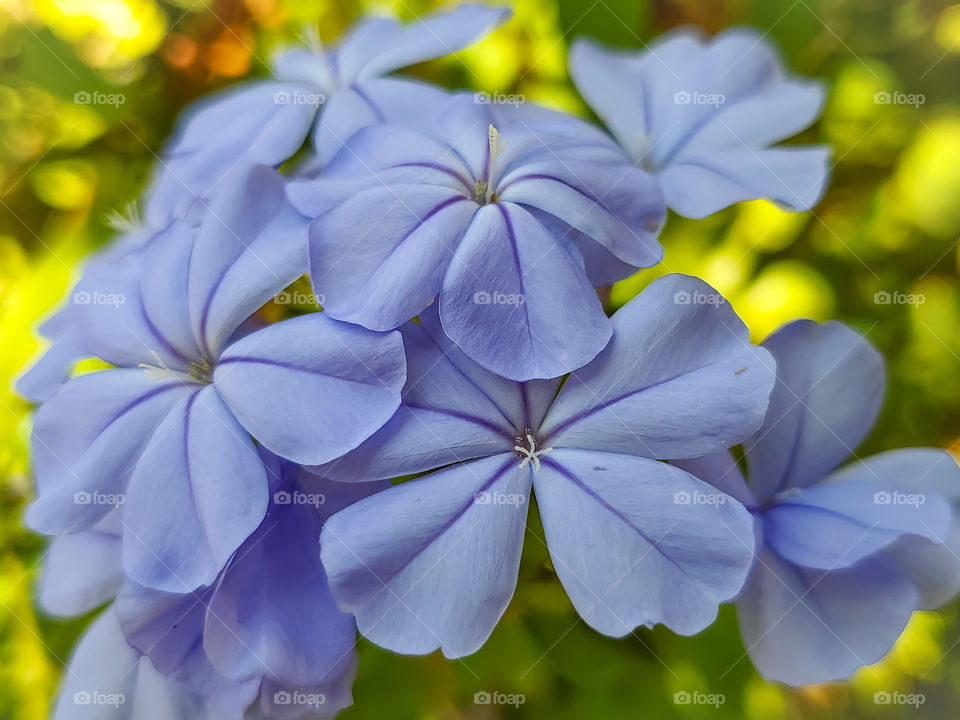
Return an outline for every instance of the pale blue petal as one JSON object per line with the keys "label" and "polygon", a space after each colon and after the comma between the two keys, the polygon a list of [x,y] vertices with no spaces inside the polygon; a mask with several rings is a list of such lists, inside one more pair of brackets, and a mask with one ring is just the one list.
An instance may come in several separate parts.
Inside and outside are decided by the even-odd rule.
{"label": "pale blue petal", "polygon": [[[203,645],[213,665],[227,678],[244,679],[265,674],[293,686],[307,686],[331,681],[346,672],[352,660],[356,632],[354,618],[339,611],[330,594],[317,546],[320,520],[311,504],[277,504],[277,493],[260,528],[242,545],[215,587],[207,613]],[[278,497],[290,500],[290,486],[286,494]]]}
{"label": "pale blue petal", "polygon": [[851,568],[829,572],[802,569],[784,560],[770,550],[760,553],[737,607],[741,634],[754,665],[764,678],[793,685],[802,685],[846,679],[861,667],[875,663],[889,651],[905,627],[917,601],[917,593],[909,581],[882,559],[869,557]]}
{"label": "pale blue petal", "polygon": [[468,356],[483,367],[517,381],[558,377],[591,361],[609,340],[611,328],[599,301],[583,271],[550,233],[526,210],[509,202],[483,206],[476,214],[444,278],[439,310],[444,330]]}
{"label": "pale blue petal", "polygon": [[135,465],[157,426],[176,404],[192,393],[191,387],[175,379],[155,380],[142,369],[112,369],[81,376],[63,385],[54,396],[36,412],[32,435],[33,465],[38,487],[38,498],[27,511],[26,521],[34,530],[50,534],[79,531],[93,526],[112,509],[124,502],[128,483]]}
{"label": "pale blue petal", "polygon": [[392,329],[419,313],[439,293],[445,272],[452,256],[476,210],[476,205],[462,194],[444,187],[408,186],[377,186],[362,192],[315,220],[310,229],[310,270],[315,289],[325,298],[324,308],[334,317],[377,330]]}
{"label": "pale blue petal", "polygon": [[761,423],[774,379],[774,363],[768,352],[750,343],[748,330],[721,295],[700,280],[685,275],[669,275],[657,280],[613,317],[614,336],[607,348],[589,365],[571,374],[547,415],[540,432],[553,445],[624,453],[664,459],[695,457],[732,446],[747,437]]}
{"label": "pale blue petal", "polygon": [[777,360],[777,381],[770,398],[770,406],[762,426],[745,444],[751,489],[761,502],[785,488],[808,486],[822,479],[857,447],[872,425],[883,400],[885,375],[883,359],[866,338],[840,323],[832,322],[819,325],[807,319],[788,324],[769,337],[763,344]]}
{"label": "pale blue petal", "polygon": [[694,458],[670,461],[672,465],[679,467],[736,499],[749,509],[753,509],[757,504],[747,485],[745,477],[732,453],[727,450],[722,450],[709,454]]}
{"label": "pale blue petal", "polygon": [[243,427],[236,421],[213,387],[209,386],[180,402],[160,425],[133,473],[125,509],[124,564],[128,577],[146,586],[173,592],[185,592],[212,583],[235,550],[258,527],[266,511],[268,499],[267,477],[258,453]]}
{"label": "pale blue petal", "polygon": [[521,469],[514,454],[505,454],[460,464],[393,487],[357,503],[327,520],[321,538],[322,557],[334,596],[342,609],[355,614],[361,634],[385,648],[408,654],[425,654],[440,648],[447,657],[456,658],[473,653],[484,643],[508,605],[516,584],[530,488],[530,469]]}
{"label": "pale blue petal", "polygon": [[617,637],[629,634],[635,627],[662,624],[685,636],[706,628],[716,617],[718,605],[736,596],[746,578],[754,555],[753,519],[741,504],[673,465],[612,453],[557,449],[542,459],[542,467],[534,473],[534,483],[552,564],[579,614],[597,631]]}
{"label": "pale blue petal", "polygon": [[198,344],[208,358],[215,359],[224,344],[242,322],[266,302],[306,272],[307,219],[295,211],[286,200],[284,179],[267,166],[254,166],[231,174],[225,181],[224,190],[213,199],[191,253],[189,264],[189,298],[191,325]]}
{"label": "pale blue petal", "polygon": [[214,372],[214,384],[237,419],[261,443],[279,456],[307,464],[329,462],[357,446],[385,423],[398,408],[406,371],[400,333],[376,333],[331,319],[326,313],[314,313],[274,324],[244,337],[225,349]]}
{"label": "pale blue petal", "polygon": [[786,493],[764,512],[763,519],[766,543],[789,562],[809,568],[829,570],[847,567],[867,556],[886,547],[904,535],[917,535],[937,543],[943,542],[948,534],[951,517],[949,505],[936,494],[897,495],[881,490],[875,482],[849,481],[825,482],[803,489]]}
{"label": "pale blue petal", "polygon": [[429,15],[402,25],[389,18],[372,18],[357,24],[338,48],[338,69],[341,79],[348,83],[382,75],[404,67],[435,58],[446,56],[471,45],[505,22],[512,15],[509,9],[466,3],[449,12]]}
{"label": "pale blue petal", "polygon": [[59,537],[52,542],[44,557],[43,573],[39,585],[39,603],[46,612],[59,616],[73,616],[85,614],[98,607],[114,597],[123,579],[121,539],[120,510],[114,510],[89,531]]}
{"label": "pale blue petal", "polygon": [[527,163],[503,178],[498,191],[502,200],[530,206],[555,216],[604,247],[621,260],[637,267],[650,267],[660,262],[664,252],[656,239],[666,217],[666,208],[657,185],[646,172],[628,165],[604,165],[586,161],[574,161],[555,157],[544,161]]}
{"label": "pale blue petal", "polygon": [[362,481],[400,476],[434,469],[456,462],[511,451],[515,443],[516,426],[523,423],[523,386],[495,375],[475,365],[440,330],[435,307],[422,314],[422,324],[409,322],[401,328],[407,361],[407,377],[401,407],[383,428],[351,453],[313,470],[320,475],[339,481]]}

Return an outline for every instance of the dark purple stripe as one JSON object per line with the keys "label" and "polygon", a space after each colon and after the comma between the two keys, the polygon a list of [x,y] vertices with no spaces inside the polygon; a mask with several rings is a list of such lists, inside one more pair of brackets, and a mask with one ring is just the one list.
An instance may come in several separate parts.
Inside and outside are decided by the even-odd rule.
{"label": "dark purple stripe", "polygon": [[[518,274],[519,289],[521,297],[526,297],[523,275],[518,250],[517,244],[512,222],[506,209],[502,203],[497,203],[496,206],[500,212],[505,223],[514,261]],[[527,333],[531,348],[533,348],[533,340],[530,325],[529,311],[527,309],[528,305],[524,302],[521,306],[523,309]]]}
{"label": "dark purple stripe", "polygon": [[125,415],[133,410],[140,405],[146,402],[154,397],[170,390],[183,387],[183,383],[177,382],[159,386],[131,401],[106,423],[100,433],[101,435],[108,428],[118,421]]}
{"label": "dark purple stripe", "polygon": [[165,350],[182,361],[188,366],[192,361],[172,344],[160,331],[155,325],[150,317],[144,304],[142,293],[137,293],[140,311],[149,330],[155,337]]}
{"label": "dark purple stripe", "polygon": [[[511,457],[477,490],[470,496],[469,500],[451,519],[444,523],[431,539],[411,557],[409,561],[399,568],[386,579],[382,579],[367,567],[363,568],[370,572],[383,587],[388,583],[425,551],[456,523],[474,504],[477,495],[486,491],[503,476],[511,466],[518,462],[515,458]],[[409,482],[417,482],[416,479]]]}
{"label": "dark purple stripe", "polygon": [[[509,426],[513,426],[507,412],[479,385],[453,361],[451,360],[432,334],[424,329],[425,334],[440,352],[443,357],[457,373],[486,398],[491,404],[501,415]],[[509,428],[499,430],[501,432],[509,432]]]}
{"label": "dark purple stripe", "polygon": [[469,182],[453,169],[446,166],[427,162],[407,162],[391,166],[385,169],[392,169],[408,167],[418,167],[436,170],[444,173],[460,182],[466,189],[472,193],[474,188],[470,186]]}
{"label": "dark purple stripe", "polygon": [[207,326],[209,318],[209,312],[215,295],[222,283],[228,271],[232,268],[236,261],[236,257],[235,260],[223,268],[206,298],[201,315],[200,324],[199,340],[203,354],[209,358],[212,354],[207,339]]}
{"label": "dark purple stripe", "polygon": [[685,576],[690,577],[688,573],[672,558],[664,553],[657,544],[621,512],[612,506],[565,467],[545,456],[541,456],[540,462],[550,467],[580,488],[603,507],[633,530],[664,558],[680,570]]}
{"label": "dark purple stripe", "polygon": [[601,411],[632,396],[673,381],[688,374],[702,370],[717,363],[708,363],[707,365],[677,374],[638,389],[627,392],[578,413],[572,416],[558,425],[543,438],[544,443],[549,438],[553,437],[577,422]]}
{"label": "dark purple stripe", "polygon": [[415,410],[420,410],[442,414],[469,422],[485,428],[500,436],[505,438],[511,441],[515,441],[515,437],[508,431],[491,422],[475,416],[449,409],[428,406],[404,402],[405,407]]}
{"label": "dark purple stripe", "polygon": [[540,173],[530,173],[512,179],[497,190],[501,195],[513,184],[527,180],[534,180],[541,179],[555,182],[565,186],[598,205],[608,214],[615,215],[612,210],[603,203],[601,199],[583,190],[556,176]]}

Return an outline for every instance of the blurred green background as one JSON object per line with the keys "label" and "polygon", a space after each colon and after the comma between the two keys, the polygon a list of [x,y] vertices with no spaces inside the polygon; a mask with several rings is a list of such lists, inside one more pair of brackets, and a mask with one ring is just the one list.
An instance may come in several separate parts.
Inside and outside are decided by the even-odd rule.
{"label": "blurred green background", "polygon": [[[760,340],[781,323],[797,317],[838,318],[865,332],[888,358],[890,380],[885,410],[862,452],[915,444],[960,449],[960,296],[958,238],[960,231],[960,6],[937,1],[849,0],[516,0],[514,20],[479,45],[447,59],[418,66],[411,72],[449,87],[521,93],[528,99],[588,115],[569,83],[565,63],[568,41],[580,34],[635,48],[671,27],[693,22],[712,32],[740,23],[762,28],[795,72],[824,79],[830,91],[822,120],[799,139],[832,144],[836,163],[828,195],[811,214],[788,214],[763,201],[745,203],[698,223],[671,216],[664,233],[666,262],[612,288],[611,307],[624,303],[661,271],[697,273],[726,294]],[[136,199],[178,111],[193,98],[247,76],[263,74],[272,47],[317,24],[324,38],[334,37],[364,10],[390,11],[404,18],[424,13],[436,3],[299,0],[2,0],[0,15],[0,517],[0,719],[35,720],[46,717],[62,665],[86,620],[55,622],[32,607],[43,541],[24,531],[19,518],[31,495],[28,407],[9,385],[40,348],[34,325],[61,300],[87,254],[111,237],[106,217]],[[746,659],[731,607],[723,608],[718,623],[694,639],[644,629],[621,641],[602,637],[578,621],[549,564],[535,512],[531,515],[517,595],[485,649],[461,661],[398,657],[363,642],[355,705],[343,718],[742,718],[950,718],[960,703],[960,622],[955,604],[938,613],[917,613],[891,655],[846,683],[791,689],[762,682]],[[876,704],[876,691],[922,692],[926,701],[918,708]],[[522,706],[474,704],[477,692],[523,694]],[[723,694],[720,707],[675,703],[680,691]],[[874,94],[898,91],[919,96],[914,105],[877,103]],[[80,91],[120,94],[114,105],[77,103]],[[877,292],[914,294],[913,304],[876,303]]]}

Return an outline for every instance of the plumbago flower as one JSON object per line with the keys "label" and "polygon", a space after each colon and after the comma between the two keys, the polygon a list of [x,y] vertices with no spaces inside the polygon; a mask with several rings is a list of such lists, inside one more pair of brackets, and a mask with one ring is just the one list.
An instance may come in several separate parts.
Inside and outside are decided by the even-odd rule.
{"label": "plumbago flower", "polygon": [[892,647],[914,609],[933,609],[950,599],[960,588],[960,531],[954,518],[960,498],[960,469],[947,452],[929,448],[896,449],[834,469],[864,438],[876,417],[884,392],[884,362],[867,340],[842,324],[799,321],[784,327],[763,343],[778,361],[778,378],[763,425],[745,444],[747,479],[727,451],[678,464],[740,500],[754,514],[758,540],[756,562],[737,604],[741,633],[754,664],[765,678],[796,685],[848,678],[857,668],[878,661]]}
{"label": "plumbago flower", "polygon": [[254,442],[295,462],[326,462],[357,446],[389,419],[399,404],[405,369],[401,339],[398,333],[378,334],[314,313],[260,328],[250,316],[262,305],[304,272],[303,220],[286,204],[282,179],[271,169],[257,166],[232,181],[213,201],[200,228],[178,223],[139,257],[142,271],[119,278],[103,291],[126,299],[121,305],[92,305],[84,316],[86,339],[98,357],[116,367],[67,381],[36,413],[32,443],[39,496],[26,514],[31,527],[50,534],[81,531],[101,520],[113,505],[124,502],[123,552],[125,573],[133,580],[159,590],[184,592],[211,583],[240,544],[260,525],[268,506],[268,481]]}
{"label": "plumbago flower", "polygon": [[[104,293],[102,289],[114,283],[116,277],[135,271],[143,251],[168,232],[172,223],[156,228],[148,226],[133,216],[135,211],[130,209],[131,217],[116,219],[114,225],[122,233],[102,251],[90,258],[66,302],[38,328],[39,334],[52,343],[33,364],[17,381],[17,391],[24,397],[36,403],[47,401],[68,377],[77,361],[94,354],[86,338],[82,316],[88,312],[91,305],[107,304],[116,305],[125,299]],[[198,201],[178,220],[182,223],[198,224],[203,215],[203,203]]]}
{"label": "plumbago flower", "polygon": [[366,480],[433,471],[364,499],[329,518],[321,533],[321,554],[334,596],[342,609],[356,615],[361,634],[397,652],[421,654],[440,648],[450,658],[473,653],[483,644],[507,606],[515,587],[529,495],[535,489],[552,562],[573,604],[589,625],[610,636],[624,636],[637,626],[661,623],[682,634],[693,634],[713,622],[719,604],[737,594],[750,566],[754,541],[750,516],[741,504],[677,468],[653,458],[691,457],[729,446],[759,427],[775,376],[769,353],[750,344],[746,328],[726,304],[682,304],[696,293],[714,292],[702,282],[682,275],[659,279],[613,317],[614,337],[597,359],[565,378],[518,383],[491,374],[466,357],[442,331],[435,310],[402,327],[409,371],[403,402],[394,419],[355,451],[313,471],[336,480]]}
{"label": "plumbago flower", "polygon": [[686,217],[703,218],[735,202],[766,197],[794,210],[809,210],[819,201],[828,180],[829,149],[821,146],[770,146],[807,128],[820,114],[824,92],[818,83],[785,77],[774,51],[763,38],[751,29],[735,28],[706,40],[698,30],[682,29],[662,36],[641,54],[610,51],[583,39],[575,41],[570,52],[570,73],[579,91],[633,160],[656,176],[669,208]]}
{"label": "plumbago flower", "polygon": [[122,581],[120,509],[111,512],[96,528],[56,540],[44,570],[41,600],[46,609],[62,615],[84,614],[120,594],[83,637],[73,658],[55,715],[56,720],[77,720],[87,708],[77,704],[76,696],[123,697],[124,717],[180,720],[187,717],[214,720],[329,716],[351,703],[350,687],[356,667],[354,619],[335,608],[315,546],[323,518],[370,492],[381,489],[384,484],[338,484],[307,477],[307,485],[301,484],[299,467],[261,450],[270,485],[271,504],[260,527],[246,540],[212,585],[183,595],[147,589],[130,580]]}
{"label": "plumbago flower", "polygon": [[618,149],[596,129],[573,118],[539,108],[483,105],[463,95],[452,98],[418,129],[399,126],[371,126],[355,134],[318,180],[291,182],[290,199],[301,212],[315,218],[310,230],[310,269],[315,287],[324,289],[325,309],[334,317],[381,331],[400,326],[439,296],[439,313],[445,333],[476,363],[503,376],[519,381],[559,376],[589,362],[608,342],[612,330],[585,268],[585,258],[637,268],[657,264],[663,255],[656,238],[666,213],[660,195],[648,174],[625,163]]}
{"label": "plumbago flower", "polygon": [[398,69],[453,53],[476,42],[510,17],[510,10],[467,3],[450,12],[427,16],[402,25],[387,16],[362,19],[336,46],[325,47],[314,37],[311,48],[291,50],[280,54],[273,64],[273,79],[256,81],[205,100],[187,112],[166,150],[146,213],[153,222],[181,213],[183,203],[205,196],[227,170],[240,161],[276,167],[296,155],[313,127],[313,148],[321,164],[328,160],[357,129],[389,119],[401,120],[421,112],[425,103],[435,103],[439,91],[423,82],[383,76]]}

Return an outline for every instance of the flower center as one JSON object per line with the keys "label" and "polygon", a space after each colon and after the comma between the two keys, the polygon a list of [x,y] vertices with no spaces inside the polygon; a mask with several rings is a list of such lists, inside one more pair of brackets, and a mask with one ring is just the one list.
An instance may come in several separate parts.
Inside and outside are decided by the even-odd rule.
{"label": "flower center", "polygon": [[515,455],[521,460],[520,467],[522,468],[531,463],[536,471],[540,469],[540,458],[550,451],[551,448],[546,448],[538,449],[537,444],[537,440],[531,432],[527,431],[524,437],[516,437],[518,444],[514,446]]}
{"label": "flower center", "polygon": [[502,141],[499,132],[491,123],[488,127],[488,152],[482,177],[476,181],[474,199],[480,205],[498,202],[499,199],[493,185],[496,168],[496,161],[506,148],[506,142]]}
{"label": "flower center", "polygon": [[213,366],[209,359],[204,357],[199,361],[193,361],[186,372],[181,371],[170,368],[156,351],[150,351],[157,364],[141,363],[137,366],[144,369],[152,379],[157,380],[174,379],[182,381],[202,384],[206,385],[212,383]]}

